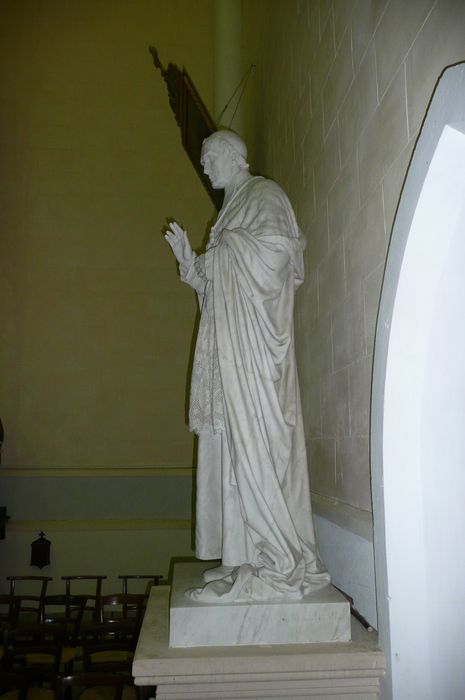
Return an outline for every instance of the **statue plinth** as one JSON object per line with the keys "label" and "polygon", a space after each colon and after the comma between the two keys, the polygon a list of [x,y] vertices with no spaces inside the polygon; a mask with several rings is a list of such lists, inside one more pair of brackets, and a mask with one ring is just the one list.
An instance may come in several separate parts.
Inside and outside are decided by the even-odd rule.
{"label": "statue plinth", "polygon": [[186,589],[204,586],[200,573],[209,567],[207,562],[175,564],[170,604],[170,620],[169,643],[172,648],[219,646],[297,644],[350,641],[350,605],[342,594],[330,585],[299,600],[283,600],[259,602],[204,603],[189,600],[184,594]]}
{"label": "statue plinth", "polygon": [[156,686],[156,700],[204,700],[208,698],[235,700],[246,697],[261,700],[272,697],[276,700],[310,697],[314,700],[346,700],[351,697],[361,700],[372,700],[379,697],[381,679],[385,673],[384,653],[378,649],[376,633],[366,630],[352,617],[352,641],[341,643],[268,645],[200,647],[169,647],[169,606],[170,588],[166,586],[153,586],[133,662],[133,672],[136,686]]}

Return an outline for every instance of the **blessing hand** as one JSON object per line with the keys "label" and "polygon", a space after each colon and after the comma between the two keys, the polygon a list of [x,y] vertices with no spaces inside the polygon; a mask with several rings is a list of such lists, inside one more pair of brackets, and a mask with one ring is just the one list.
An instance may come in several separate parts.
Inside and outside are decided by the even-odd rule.
{"label": "blessing hand", "polygon": [[194,256],[186,231],[179,226],[176,222],[170,222],[167,230],[165,234],[165,238],[171,247],[174,254],[180,265],[187,267],[189,267],[193,260]]}

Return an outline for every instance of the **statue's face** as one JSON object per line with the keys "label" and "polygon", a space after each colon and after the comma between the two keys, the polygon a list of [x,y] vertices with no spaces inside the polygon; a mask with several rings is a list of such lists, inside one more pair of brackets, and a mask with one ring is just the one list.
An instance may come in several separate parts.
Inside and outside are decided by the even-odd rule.
{"label": "statue's face", "polygon": [[210,180],[211,184],[214,189],[224,189],[237,171],[237,166],[232,157],[230,149],[223,142],[211,140],[206,142],[202,147],[201,158],[201,164],[205,173]]}

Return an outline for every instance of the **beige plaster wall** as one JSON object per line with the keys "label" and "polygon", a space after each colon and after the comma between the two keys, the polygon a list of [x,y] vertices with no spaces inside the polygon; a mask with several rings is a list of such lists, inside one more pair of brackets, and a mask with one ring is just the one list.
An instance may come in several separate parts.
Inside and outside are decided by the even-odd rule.
{"label": "beige plaster wall", "polygon": [[213,208],[181,146],[180,133],[168,104],[166,85],[153,65],[147,46],[155,44],[164,63],[186,64],[206,103],[211,105],[213,76],[212,56],[213,3],[207,0],[192,5],[187,1],[119,0],[103,1],[20,0],[2,5],[0,28],[0,143],[3,174],[0,182],[2,338],[0,349],[0,412],[6,431],[3,464],[37,466],[192,465],[192,438],[185,425],[185,387],[196,308],[195,296],[177,282],[176,264],[160,232],[168,216],[176,217],[188,227],[195,245],[201,243]]}
{"label": "beige plaster wall", "polygon": [[[465,4],[459,0],[307,0],[244,2],[246,61],[258,64],[253,83],[248,92],[247,139],[253,146],[254,169],[278,180],[289,194],[308,242],[306,257],[306,282],[297,299],[297,346],[313,489],[315,493],[362,511],[371,511],[369,456],[369,406],[375,325],[386,253],[397,202],[418,131],[436,81],[446,66],[465,59]],[[255,41],[257,26],[261,26],[262,43]]]}
{"label": "beige plaster wall", "polygon": [[42,572],[55,577],[76,573],[157,573],[167,575],[171,556],[191,555],[191,502],[193,439],[185,424],[185,393],[192,335],[197,311],[193,290],[179,283],[175,261],[161,233],[167,217],[175,217],[188,228],[194,245],[202,243],[213,208],[182,148],[179,131],[168,103],[166,86],[149,53],[148,45],[157,46],[162,62],[186,66],[209,108],[213,100],[213,0],[131,0],[19,0],[2,4],[0,11],[0,260],[0,412],[6,435],[0,471],[0,501],[11,517],[5,541],[0,542],[0,590],[5,588],[4,576],[40,573],[29,566],[30,543],[42,528],[52,542],[52,564]]}
{"label": "beige plaster wall", "polygon": [[[118,577],[124,575],[161,575],[164,581],[169,578],[172,559],[176,556],[188,555],[189,526],[175,523],[168,530],[165,524],[160,526],[135,521],[131,529],[115,520],[106,524],[100,521],[89,523],[89,527],[75,527],[69,521],[46,531],[47,539],[51,542],[50,553],[51,564],[41,569],[29,566],[31,542],[37,539],[39,533],[25,527],[11,530],[9,537],[1,544],[2,558],[0,562],[0,592],[7,593],[9,589],[8,575],[40,575],[52,577],[47,590],[51,593],[65,593],[65,584],[60,576],[75,575],[104,575],[108,578],[103,583],[102,594],[122,592],[122,582]],[[73,587],[77,593],[92,593],[96,585],[87,581]],[[144,591],[148,581],[133,581],[128,592],[138,593]],[[32,593],[36,584],[25,583],[17,590],[23,594]]]}

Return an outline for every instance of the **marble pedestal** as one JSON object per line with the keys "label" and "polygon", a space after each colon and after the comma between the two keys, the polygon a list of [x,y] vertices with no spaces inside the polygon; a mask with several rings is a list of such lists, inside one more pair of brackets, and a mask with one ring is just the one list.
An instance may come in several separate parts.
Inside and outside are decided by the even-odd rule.
{"label": "marble pedestal", "polygon": [[380,681],[385,671],[384,655],[378,648],[376,634],[367,632],[358,622],[352,619],[351,642],[340,643],[232,646],[175,648],[169,647],[169,587],[159,586],[152,589],[133,663],[133,673],[137,686],[153,686],[153,693],[158,700],[242,700],[246,698],[260,700],[288,700],[292,698],[311,698],[315,700],[349,700],[378,700],[380,691]]}
{"label": "marble pedestal", "polygon": [[175,564],[170,605],[170,647],[227,646],[267,644],[298,644],[328,642],[346,642],[350,640],[350,604],[332,585],[296,601],[287,601],[236,603],[202,603],[189,600],[184,595],[185,589],[202,587],[201,573],[209,566],[204,562]]}

